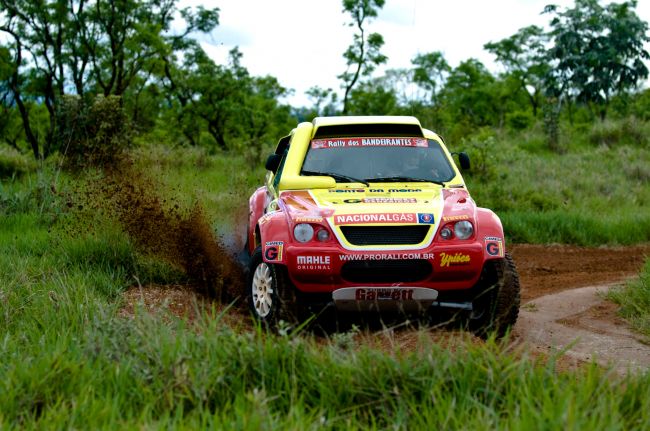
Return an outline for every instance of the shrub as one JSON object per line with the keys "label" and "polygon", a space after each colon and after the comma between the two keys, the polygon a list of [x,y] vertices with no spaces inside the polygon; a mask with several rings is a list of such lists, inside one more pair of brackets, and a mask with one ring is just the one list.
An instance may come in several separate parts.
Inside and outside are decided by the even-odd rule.
{"label": "shrub", "polygon": [[0,147],[0,178],[8,178],[21,175],[35,170],[37,166],[36,162],[31,158],[26,156],[11,148],[7,147]]}
{"label": "shrub", "polygon": [[462,147],[469,154],[472,165],[472,169],[463,174],[469,177],[476,177],[481,180],[487,181],[493,178],[495,173],[495,157],[494,153],[496,141],[492,133],[489,129],[483,129],[468,139],[462,139]]}
{"label": "shrub", "polygon": [[77,96],[64,96],[57,108],[57,140],[69,166],[79,167],[114,163],[132,143],[131,128],[127,117],[123,110],[121,98],[116,96],[103,97],[98,95],[91,103]]}
{"label": "shrub", "polygon": [[534,119],[531,113],[526,111],[516,111],[511,113],[506,114],[506,122],[509,128],[513,130],[523,130],[529,127],[533,123]]}
{"label": "shrub", "polygon": [[594,125],[589,134],[589,142],[595,145],[600,145],[608,147],[612,147],[618,145],[634,145],[643,146],[647,145],[647,138],[644,129],[644,123],[640,121],[635,117],[628,117],[621,120],[607,120]]}

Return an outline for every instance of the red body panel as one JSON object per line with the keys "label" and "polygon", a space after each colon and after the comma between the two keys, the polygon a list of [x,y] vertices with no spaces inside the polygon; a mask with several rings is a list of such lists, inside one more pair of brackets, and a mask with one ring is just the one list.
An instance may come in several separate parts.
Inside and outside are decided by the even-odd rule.
{"label": "red body panel", "polygon": [[[464,189],[442,189],[441,194],[443,206],[438,222],[430,227],[437,230],[431,242],[423,247],[410,247],[393,250],[385,247],[381,250],[362,250],[345,247],[336,236],[332,222],[335,209],[321,204],[307,191],[283,192],[278,200],[274,211],[267,212],[270,201],[266,188],[262,187],[255,192],[250,200],[249,251],[253,251],[256,246],[261,244],[264,262],[286,265],[291,280],[299,291],[317,293],[327,293],[343,287],[368,286],[417,286],[443,291],[468,289],[478,283],[485,260],[504,258],[505,246],[502,226],[499,219],[492,211],[477,207]],[[410,282],[393,281],[387,282],[354,282],[342,275],[344,266],[347,262],[395,260],[419,259],[428,261],[432,268],[431,273],[422,279]],[[447,223],[451,226],[459,220],[468,220],[474,224],[474,234],[467,240],[454,239],[446,240],[439,236],[440,231]],[[293,230],[296,223],[310,223],[316,232],[322,228],[329,232],[329,241],[321,242],[315,237],[305,244],[294,239]],[[354,195],[354,190],[345,190],[345,197]],[[260,234],[260,238],[256,238],[256,229]]]}

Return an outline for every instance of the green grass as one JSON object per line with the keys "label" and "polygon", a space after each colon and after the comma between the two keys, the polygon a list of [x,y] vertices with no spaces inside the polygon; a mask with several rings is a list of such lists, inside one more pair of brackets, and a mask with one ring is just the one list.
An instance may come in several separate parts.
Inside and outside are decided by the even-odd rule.
{"label": "green grass", "polygon": [[650,242],[650,152],[647,145],[594,146],[577,139],[571,141],[565,154],[555,154],[546,148],[542,132],[533,130],[517,135],[500,134],[492,138],[481,137],[451,147],[457,151],[467,149],[475,162],[472,171],[464,173],[470,192],[478,205],[494,210],[502,219],[507,236],[511,241],[535,243],[565,243],[582,245],[627,244]]}
{"label": "green grass", "polygon": [[630,322],[634,328],[646,336],[650,341],[650,258],[647,258],[638,279],[631,281],[624,287],[610,292],[608,297],[615,302],[621,305],[620,314]]}
{"label": "green grass", "polygon": [[[461,343],[451,350],[433,342],[422,332],[417,352],[376,350],[350,341],[325,343],[311,335],[279,336],[233,327],[213,312],[202,311],[194,324],[141,310],[131,319],[120,316],[121,291],[138,283],[182,283],[184,275],[154,257],[141,255],[126,235],[107,220],[78,218],[65,205],[71,192],[84,181],[47,164],[41,170],[0,182],[0,428],[60,428],[361,429],[648,429],[650,411],[645,407],[650,396],[650,373],[620,377],[593,364],[574,370],[562,370],[554,356],[543,362],[503,343]],[[590,150],[583,144],[564,157],[546,152],[532,139],[519,144],[495,140],[500,149],[513,145],[513,152],[495,151],[494,172],[487,181],[477,175],[467,177],[471,192],[481,206],[495,205],[511,236],[519,241],[585,243],[631,243],[647,241],[649,195],[642,184],[648,155],[636,147]],[[200,200],[216,228],[228,230],[245,221],[238,212],[252,190],[263,181],[263,169],[236,155],[210,156],[198,150],[169,150],[155,147],[140,150],[138,162],[161,184],[160,192],[187,207]],[[621,297],[631,298],[636,308],[647,296],[647,263],[640,296],[627,290]],[[636,162],[634,175],[620,169]],[[567,175],[578,166],[587,172],[581,175]]]}

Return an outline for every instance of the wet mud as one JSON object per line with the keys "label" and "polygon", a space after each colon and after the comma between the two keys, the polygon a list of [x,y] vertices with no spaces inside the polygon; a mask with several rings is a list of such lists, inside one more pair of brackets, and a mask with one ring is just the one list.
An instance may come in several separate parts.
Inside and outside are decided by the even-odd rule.
{"label": "wet mud", "polygon": [[84,201],[76,205],[92,212],[97,211],[118,223],[121,228],[130,238],[140,252],[160,259],[183,271],[187,276],[190,284],[220,300],[228,302],[243,295],[244,267],[238,262],[236,251],[217,236],[200,203],[196,202],[189,207],[183,205],[153,178],[138,168],[129,159],[123,159],[118,162],[105,166],[99,176],[88,182],[81,197],[77,196],[76,200]]}

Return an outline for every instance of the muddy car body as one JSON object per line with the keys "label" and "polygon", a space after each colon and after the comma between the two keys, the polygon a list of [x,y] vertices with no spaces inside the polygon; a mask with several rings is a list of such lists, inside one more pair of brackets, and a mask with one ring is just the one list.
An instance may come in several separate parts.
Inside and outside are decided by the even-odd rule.
{"label": "muddy car body", "polygon": [[[248,284],[251,308],[256,317],[271,324],[281,319],[292,319],[312,305],[333,304],[337,309],[351,311],[380,310],[423,310],[434,313],[441,308],[465,311],[474,327],[481,331],[496,329],[501,333],[516,320],[519,302],[519,284],[514,264],[507,253],[501,221],[492,211],[477,206],[468,193],[462,176],[444,142],[436,133],[422,128],[414,117],[319,117],[308,123],[301,123],[287,136],[281,139],[274,154],[268,158],[266,184],[251,195],[247,245],[251,260]],[[461,152],[460,163],[469,166],[469,158]]]}

